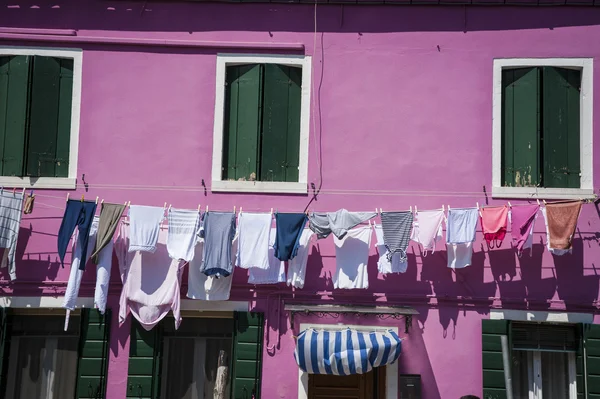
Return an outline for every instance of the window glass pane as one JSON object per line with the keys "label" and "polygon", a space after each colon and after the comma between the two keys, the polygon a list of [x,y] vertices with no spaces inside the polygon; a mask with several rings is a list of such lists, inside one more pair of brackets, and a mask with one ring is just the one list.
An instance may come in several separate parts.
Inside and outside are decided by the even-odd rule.
{"label": "window glass pane", "polygon": [[568,354],[563,352],[541,352],[542,370],[542,391],[544,399],[562,399],[569,398],[568,358]]}
{"label": "window glass pane", "polygon": [[513,398],[528,398],[530,385],[529,378],[530,373],[529,368],[533,365],[530,365],[528,353],[527,351],[523,351],[515,350],[512,355],[513,362],[512,363],[512,378]]}

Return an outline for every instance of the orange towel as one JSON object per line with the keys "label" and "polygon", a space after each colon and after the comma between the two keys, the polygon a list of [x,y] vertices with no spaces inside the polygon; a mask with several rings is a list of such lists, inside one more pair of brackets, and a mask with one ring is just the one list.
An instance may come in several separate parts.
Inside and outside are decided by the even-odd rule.
{"label": "orange towel", "polygon": [[572,244],[572,238],[575,232],[582,204],[581,200],[572,202],[566,202],[547,204],[546,209],[548,223],[548,227],[550,246],[548,247],[555,249],[570,249]]}

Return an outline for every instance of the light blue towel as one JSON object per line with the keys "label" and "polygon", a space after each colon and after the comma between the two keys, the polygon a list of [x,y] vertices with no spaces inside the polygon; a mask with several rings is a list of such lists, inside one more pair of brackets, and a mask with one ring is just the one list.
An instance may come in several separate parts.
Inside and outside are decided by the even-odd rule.
{"label": "light blue towel", "polygon": [[135,205],[131,205],[129,209],[130,227],[130,237],[129,252],[142,251],[154,253],[159,235],[160,225],[164,219],[164,208],[160,207],[145,206]]}
{"label": "light blue towel", "polygon": [[446,238],[447,243],[452,244],[469,243],[474,241],[479,214],[478,208],[464,208],[460,209],[448,209],[447,227]]}

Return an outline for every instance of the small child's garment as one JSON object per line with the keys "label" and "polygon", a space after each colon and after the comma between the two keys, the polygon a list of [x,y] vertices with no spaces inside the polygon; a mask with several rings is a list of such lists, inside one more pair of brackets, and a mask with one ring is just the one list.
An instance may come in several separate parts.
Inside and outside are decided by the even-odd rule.
{"label": "small child's garment", "polygon": [[[203,247],[204,242],[201,238],[196,246],[196,256],[189,262],[188,277],[188,286],[187,297],[191,299],[215,301],[216,300],[228,300],[230,296],[234,272],[226,277],[207,276],[201,271]],[[238,244],[237,235],[232,242],[232,258],[234,261],[237,250]]]}
{"label": "small child's garment", "polygon": [[474,241],[479,213],[477,208],[464,208],[460,209],[449,209],[448,212],[446,235],[447,243],[448,268],[463,268],[470,265],[473,251],[472,246]]}
{"label": "small child's garment", "polygon": [[572,240],[576,230],[579,215],[581,210],[582,201],[572,201],[570,202],[564,202],[549,204],[542,208],[542,212],[546,223],[547,239],[547,247],[550,252],[556,255],[562,255],[572,252]]}
{"label": "small child's garment", "polygon": [[195,252],[195,247],[198,240],[198,236],[200,228],[200,212],[196,210],[187,210],[170,208],[168,212],[168,228],[167,249],[171,258],[189,261],[193,259]]}
{"label": "small child's garment", "polygon": [[533,233],[536,220],[540,206],[536,204],[532,205],[523,205],[511,207],[509,214],[509,218],[511,225],[511,229],[512,241],[517,250],[517,255],[521,256],[524,249],[532,248],[533,242]]}
{"label": "small child's garment", "polygon": [[[94,218],[97,203],[88,201],[68,200],[65,211],[58,234],[58,253],[61,263],[64,268],[64,256],[75,227],[78,227],[79,236],[81,240],[82,250],[82,255],[83,253],[86,257],[88,253],[87,249],[91,225]],[[79,264],[80,269],[84,271],[87,258]]]}
{"label": "small child's garment", "polygon": [[[0,190],[0,248],[5,248],[4,254],[0,266],[3,268],[8,267],[9,274],[11,281],[16,280],[16,262],[15,262],[17,242],[22,214],[23,198],[23,192],[14,192]],[[63,260],[66,247],[62,254],[61,261]]]}
{"label": "small child's garment", "polygon": [[304,287],[307,264],[309,254],[311,245],[309,245],[314,234],[309,228],[305,228],[302,233],[300,240],[297,256],[289,261],[288,262],[287,285],[297,288],[302,288]]}
{"label": "small child's garment", "polygon": [[[265,270],[269,268],[269,263],[270,239],[272,220],[272,214],[268,213],[244,213],[239,214],[238,222],[239,240],[237,262],[237,266],[245,269],[256,268]],[[272,240],[274,243],[275,236]]]}
{"label": "small child's garment", "polygon": [[388,251],[387,256],[390,263],[395,252],[400,254],[400,262],[406,262],[407,257],[406,253],[410,239],[413,222],[413,216],[412,211],[403,211],[401,212],[382,212],[380,216],[382,224],[384,242],[385,246]]}
{"label": "small child's garment", "polygon": [[316,234],[318,239],[322,239],[328,237],[332,232],[337,239],[342,239],[350,229],[376,216],[376,212],[350,212],[345,209],[341,209],[335,212],[323,213],[312,213],[309,218],[309,228]]}
{"label": "small child's garment", "polygon": [[368,278],[367,267],[372,231],[370,226],[349,230],[343,239],[334,238],[334,242],[336,247],[336,269],[333,280],[334,289],[367,289],[369,285]]}
{"label": "small child's garment", "polygon": [[383,230],[381,225],[374,225],[375,233],[377,241],[377,249],[379,256],[377,264],[379,273],[383,274],[396,273],[405,273],[407,269],[408,265],[407,260],[403,261],[400,260],[400,254],[398,253],[393,254],[391,261],[388,258],[388,251],[384,244]]}
{"label": "small child's garment", "polygon": [[506,235],[508,219],[508,206],[501,206],[499,207],[485,207],[481,208],[481,225],[485,241],[490,248],[499,248]]}
{"label": "small child's garment", "polygon": [[302,233],[307,220],[306,214],[302,213],[278,213],[275,215],[276,223],[276,236],[274,245],[275,255],[276,258],[282,261],[288,261],[296,256],[298,251],[300,237]]}
{"label": "small child's garment", "polygon": [[131,205],[129,208],[130,230],[129,243],[129,252],[141,251],[150,252],[155,252],[162,221],[164,220],[164,208],[149,206]]}
{"label": "small child's garment", "polygon": [[439,209],[440,210],[419,211],[415,212],[415,217],[411,239],[422,245],[423,256],[427,255],[428,251],[435,252],[436,243],[442,239],[442,224],[445,219],[445,215],[443,210]]}
{"label": "small child's garment", "polygon": [[203,251],[203,258],[201,270],[206,276],[227,277],[233,272],[232,249],[232,243],[236,234],[235,213],[231,212],[211,212],[205,213],[204,219],[204,225],[201,235],[204,240]]}
{"label": "small child's garment", "polygon": [[278,260],[275,256],[273,247],[276,234],[276,229],[271,229],[268,256],[269,265],[267,269],[263,269],[255,267],[249,268],[249,274],[248,283],[253,284],[275,284],[286,281],[285,266],[285,262]]}
{"label": "small child's garment", "polygon": [[166,247],[167,237],[167,228],[160,228],[155,252],[145,252],[141,251],[129,252],[129,226],[124,223],[120,227],[119,235],[115,244],[115,250],[117,254],[123,287],[120,299],[119,321],[121,325],[126,319],[129,312],[137,319],[144,329],[150,330],[172,310],[175,322],[176,330],[181,323],[180,308],[180,289],[182,268],[185,263],[175,259],[171,259]]}

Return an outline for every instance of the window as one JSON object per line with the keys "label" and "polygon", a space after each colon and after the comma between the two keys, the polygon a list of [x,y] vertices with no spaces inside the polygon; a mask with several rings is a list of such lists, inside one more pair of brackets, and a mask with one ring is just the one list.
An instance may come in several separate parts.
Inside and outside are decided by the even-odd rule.
{"label": "window", "polygon": [[23,187],[74,188],[76,173],[81,77],[81,51],[71,50],[20,49],[0,48],[0,184],[4,186]]}
{"label": "window", "polygon": [[15,399],[43,398],[52,399],[85,398],[105,398],[105,376],[109,345],[105,318],[97,312],[87,310],[72,313],[69,320],[68,329],[64,330],[65,316],[49,309],[45,309],[33,311],[2,308],[0,312],[0,328],[2,332],[0,336],[0,397]]}
{"label": "window", "polygon": [[494,60],[493,188],[493,195],[497,197],[533,197],[576,198],[593,195],[592,176],[592,59],[532,59],[528,60]]}
{"label": "window", "polygon": [[217,55],[217,85],[213,153],[212,191],[306,193],[310,94],[310,56],[271,56]]}

